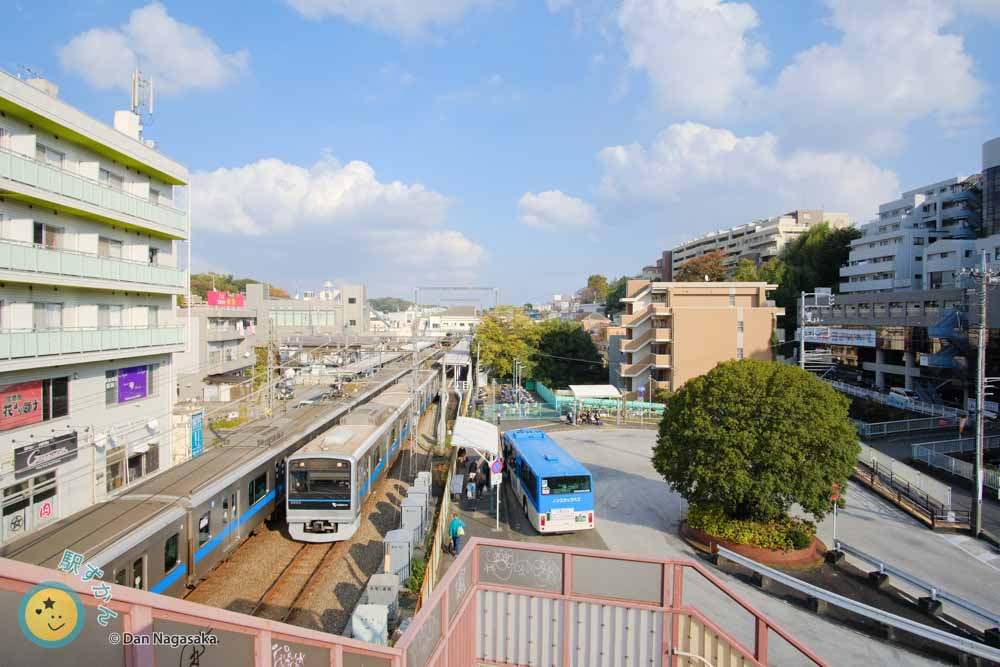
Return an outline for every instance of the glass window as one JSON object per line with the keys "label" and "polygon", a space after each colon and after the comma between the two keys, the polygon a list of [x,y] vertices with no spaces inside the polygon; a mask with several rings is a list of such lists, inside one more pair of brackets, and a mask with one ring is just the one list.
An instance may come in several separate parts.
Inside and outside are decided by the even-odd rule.
{"label": "glass window", "polygon": [[137,589],[144,589],[144,557],[140,557],[133,562],[132,567],[132,573],[133,587]]}
{"label": "glass window", "polygon": [[175,533],[166,540],[164,547],[164,573],[168,572],[175,567],[178,561],[179,541],[179,534]]}
{"label": "glass window", "polygon": [[252,505],[265,496],[267,491],[267,484],[266,473],[262,473],[261,475],[254,479],[249,484],[249,503]]}
{"label": "glass window", "polygon": [[64,153],[57,151],[52,148],[40,143],[36,143],[36,158],[38,161],[46,163],[59,168],[63,167],[64,160],[65,156]]}
{"label": "glass window", "polygon": [[547,487],[548,494],[555,495],[563,495],[567,494],[589,492],[591,488],[590,476],[565,476],[563,477],[552,477],[543,479],[543,493],[545,493],[544,487]]}
{"label": "glass window", "polygon": [[154,265],[158,265],[158,260],[159,250],[158,248],[150,247],[148,250],[148,254],[149,264]]}
{"label": "glass window", "polygon": [[68,377],[56,378],[43,380],[43,401],[42,405],[43,409],[43,421],[55,418],[63,417],[68,415],[68,405],[69,399],[68,395],[69,379]]}
{"label": "glass window", "polygon": [[201,547],[210,539],[210,513],[207,512],[199,518],[198,527],[198,546]]}
{"label": "glass window", "polygon": [[41,246],[51,249],[59,249],[63,247],[64,230],[61,228],[45,224],[36,221],[33,225],[33,241],[35,245]]}
{"label": "glass window", "polygon": [[105,401],[106,405],[117,405],[117,371],[115,370],[105,371]]}
{"label": "glass window", "polygon": [[158,316],[159,306],[149,306],[147,310],[148,314],[148,328],[158,328]]}
{"label": "glass window", "polygon": [[356,298],[354,297],[349,297],[348,302],[350,304],[356,304]]}
{"label": "glass window", "polygon": [[126,483],[130,484],[143,476],[143,454],[136,454],[128,458],[127,478]]}
{"label": "glass window", "polygon": [[106,473],[106,491],[110,493],[120,488],[124,485],[124,453],[121,449],[108,455]]}
{"label": "glass window", "polygon": [[58,330],[62,328],[62,311],[63,305],[59,303],[33,303],[33,326],[36,331],[49,330]]}
{"label": "glass window", "polygon": [[223,524],[228,524],[229,520],[229,496],[228,494],[223,497],[222,506],[222,518]]}
{"label": "glass window", "polygon": [[117,190],[123,190],[124,182],[123,177],[104,169],[100,169],[99,179],[102,184]]}
{"label": "glass window", "polygon": [[121,259],[123,255],[123,241],[103,237],[99,237],[98,256],[108,258]]}
{"label": "glass window", "polygon": [[115,571],[114,576],[114,583],[123,586],[127,585],[126,582],[126,571],[124,568]]}
{"label": "glass window", "polygon": [[159,465],[159,447],[158,443],[150,443],[148,451],[144,454],[145,460],[145,471],[147,475],[157,470]]}

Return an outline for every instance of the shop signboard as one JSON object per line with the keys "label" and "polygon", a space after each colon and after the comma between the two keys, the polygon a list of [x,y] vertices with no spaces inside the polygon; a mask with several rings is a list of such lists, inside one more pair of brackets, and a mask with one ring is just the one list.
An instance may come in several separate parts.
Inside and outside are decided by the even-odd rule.
{"label": "shop signboard", "polygon": [[206,295],[206,301],[209,306],[224,307],[245,307],[245,297],[241,294],[231,294],[221,291],[208,291]]}
{"label": "shop signboard", "polygon": [[805,342],[830,345],[865,347],[876,347],[877,334],[875,330],[869,329],[837,329],[825,327],[805,327]]}
{"label": "shop signboard", "polygon": [[41,422],[43,417],[42,406],[42,382],[38,380],[0,386],[0,431]]}
{"label": "shop signboard", "polygon": [[33,443],[15,449],[15,477],[19,478],[36,474],[41,471],[77,458],[78,437],[76,431],[49,439],[45,441]]}
{"label": "shop signboard", "polygon": [[147,366],[139,366],[127,368],[119,369],[118,374],[118,403],[122,403],[147,397]]}

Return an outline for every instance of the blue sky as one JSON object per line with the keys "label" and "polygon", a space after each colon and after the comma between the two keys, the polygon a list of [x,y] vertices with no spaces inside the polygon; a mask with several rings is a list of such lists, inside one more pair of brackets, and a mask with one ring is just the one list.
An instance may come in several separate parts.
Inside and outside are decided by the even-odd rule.
{"label": "blue sky", "polygon": [[156,115],[145,134],[192,171],[194,267],[256,276],[295,291],[316,288],[326,279],[366,282],[371,295],[410,295],[415,284],[474,283],[501,287],[504,302],[542,301],[582,285],[588,273],[633,274],[665,248],[698,233],[804,207],[849,211],[861,223],[902,189],[978,170],[982,141],[1000,134],[997,93],[1000,76],[1000,0],[828,0],[724,2],[713,0],[261,0],[257,2],[63,2],[14,0],[0,31],[5,46],[0,66],[12,73],[25,64],[60,84],[62,98],[103,120],[127,103],[127,72],[136,63],[157,82]]}

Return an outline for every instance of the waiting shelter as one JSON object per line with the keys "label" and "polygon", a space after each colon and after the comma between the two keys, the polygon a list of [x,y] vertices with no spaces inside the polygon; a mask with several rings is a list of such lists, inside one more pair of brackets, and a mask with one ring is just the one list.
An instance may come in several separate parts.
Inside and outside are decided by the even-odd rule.
{"label": "waiting shelter", "polygon": [[[464,448],[468,451],[474,451],[483,457],[491,467],[496,462],[500,455],[499,430],[495,425],[478,419],[458,416],[455,421],[452,433],[451,443],[453,447]],[[497,528],[499,528],[499,491],[496,495],[497,509]],[[463,478],[459,477],[459,488],[460,490]],[[453,475],[452,488],[455,484]]]}
{"label": "waiting shelter", "polygon": [[619,389],[611,385],[570,385],[569,388],[573,398],[574,414],[579,414],[581,406],[590,407],[610,408],[615,410],[616,416],[616,423],[621,424],[623,409],[623,396]]}

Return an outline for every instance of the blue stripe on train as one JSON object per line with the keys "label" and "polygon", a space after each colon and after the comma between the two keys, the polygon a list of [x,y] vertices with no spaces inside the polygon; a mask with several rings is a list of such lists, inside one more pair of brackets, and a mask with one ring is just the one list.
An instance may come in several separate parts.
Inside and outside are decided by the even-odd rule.
{"label": "blue stripe on train", "polygon": [[184,563],[180,563],[162,580],[157,585],[150,589],[151,592],[156,593],[162,593],[175,583],[176,581],[186,573],[186,566]]}

